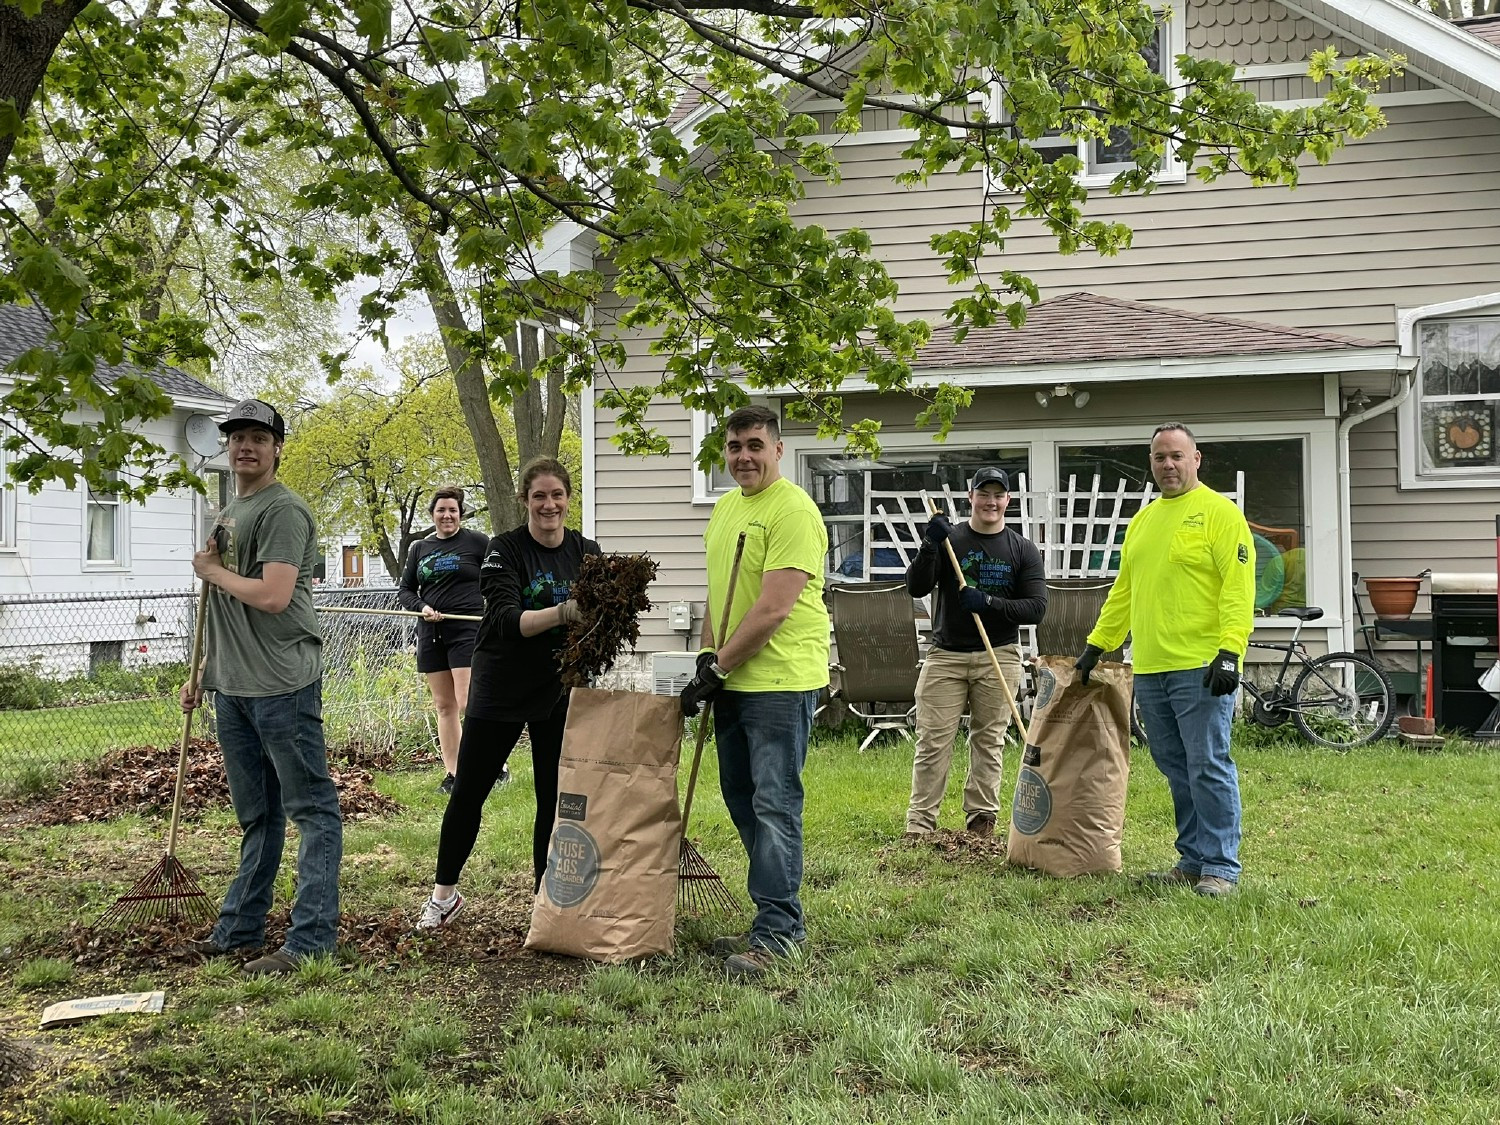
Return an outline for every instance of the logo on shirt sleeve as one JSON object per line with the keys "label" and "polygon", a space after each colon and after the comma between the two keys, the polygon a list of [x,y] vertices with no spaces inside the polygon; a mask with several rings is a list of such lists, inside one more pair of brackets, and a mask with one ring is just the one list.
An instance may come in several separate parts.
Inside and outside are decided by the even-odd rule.
{"label": "logo on shirt sleeve", "polygon": [[1237,549],[1238,560],[1240,564],[1248,564],[1249,558],[1249,553],[1247,545],[1240,543]]}

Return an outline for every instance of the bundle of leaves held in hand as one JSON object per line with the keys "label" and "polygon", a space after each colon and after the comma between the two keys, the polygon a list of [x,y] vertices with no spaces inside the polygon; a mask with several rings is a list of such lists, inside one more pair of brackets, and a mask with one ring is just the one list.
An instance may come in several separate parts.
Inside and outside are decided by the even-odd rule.
{"label": "bundle of leaves held in hand", "polygon": [[658,563],[645,554],[607,554],[585,556],[579,577],[572,586],[571,597],[578,602],[582,618],[570,626],[560,658],[561,681],[568,686],[587,686],[592,680],[610,669],[627,644],[633,649],[639,635],[638,615],[653,606],[646,592],[658,569]]}

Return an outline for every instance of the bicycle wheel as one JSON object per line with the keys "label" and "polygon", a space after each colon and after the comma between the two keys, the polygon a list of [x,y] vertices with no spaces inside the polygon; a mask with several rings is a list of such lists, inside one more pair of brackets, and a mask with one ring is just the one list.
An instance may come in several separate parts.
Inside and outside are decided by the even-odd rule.
{"label": "bicycle wheel", "polygon": [[1301,734],[1316,744],[1337,749],[1348,749],[1372,742],[1384,736],[1394,720],[1394,693],[1387,675],[1373,660],[1355,653],[1341,652],[1324,655],[1312,661],[1297,678],[1291,693],[1291,712]]}

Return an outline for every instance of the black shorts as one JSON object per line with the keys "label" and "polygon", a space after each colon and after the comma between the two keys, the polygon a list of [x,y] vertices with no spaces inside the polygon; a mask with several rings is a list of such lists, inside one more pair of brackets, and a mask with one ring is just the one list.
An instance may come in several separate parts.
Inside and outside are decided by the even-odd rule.
{"label": "black shorts", "polygon": [[417,639],[417,669],[423,673],[438,672],[470,667],[480,622],[445,620],[435,623],[419,620]]}

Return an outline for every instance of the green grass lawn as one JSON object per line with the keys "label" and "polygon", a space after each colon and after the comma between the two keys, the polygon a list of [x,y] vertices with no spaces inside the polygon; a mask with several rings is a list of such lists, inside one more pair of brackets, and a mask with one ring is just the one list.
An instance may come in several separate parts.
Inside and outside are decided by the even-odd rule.
{"label": "green grass lawn", "polygon": [[[463,889],[470,903],[453,934],[373,962],[350,955],[305,966],[294,980],[246,981],[228,964],[138,963],[121,973],[76,968],[66,954],[70,923],[89,919],[161,855],[161,824],[138,821],[1,835],[0,1031],[43,1049],[43,1067],[0,1100],[0,1120],[16,1122],[937,1122],[1494,1122],[1500,1119],[1500,920],[1493,887],[1500,850],[1500,758],[1476,749],[1423,757],[1391,742],[1340,756],[1294,744],[1239,747],[1245,814],[1243,891],[1226,902],[1143,886],[1131,875],[1172,862],[1169,795],[1144,751],[1134,756],[1122,876],[1056,881],[1009,868],[979,851],[904,844],[900,837],[911,762],[909,742],[857,754],[852,738],[821,739],[806,767],[808,952],[757,986],[728,983],[705,943],[737,922],[683,924],[677,953],[639,967],[599,967],[508,951],[528,917],[530,762],[518,757],[515,782],[495,792]],[[413,917],[429,882],[442,804],[430,770],[387,776],[381,786],[410,806],[398,818],[349,824],[344,879],[346,917]],[[34,1032],[39,1010],[53,1000],[140,988],[166,989],[165,1013]],[[742,893],[744,861],[717,794],[710,756],[695,817],[701,852]],[[235,864],[233,827],[225,816],[190,827],[179,851],[206,887],[219,891]],[[959,826],[960,755],[942,824]]]}
{"label": "green grass lawn", "polygon": [[36,710],[7,710],[0,713],[0,786],[23,789],[36,787],[33,778],[50,776],[59,765],[80,760],[90,760],[113,748],[134,745],[175,745],[181,738],[182,713],[174,701],[149,699]]}

